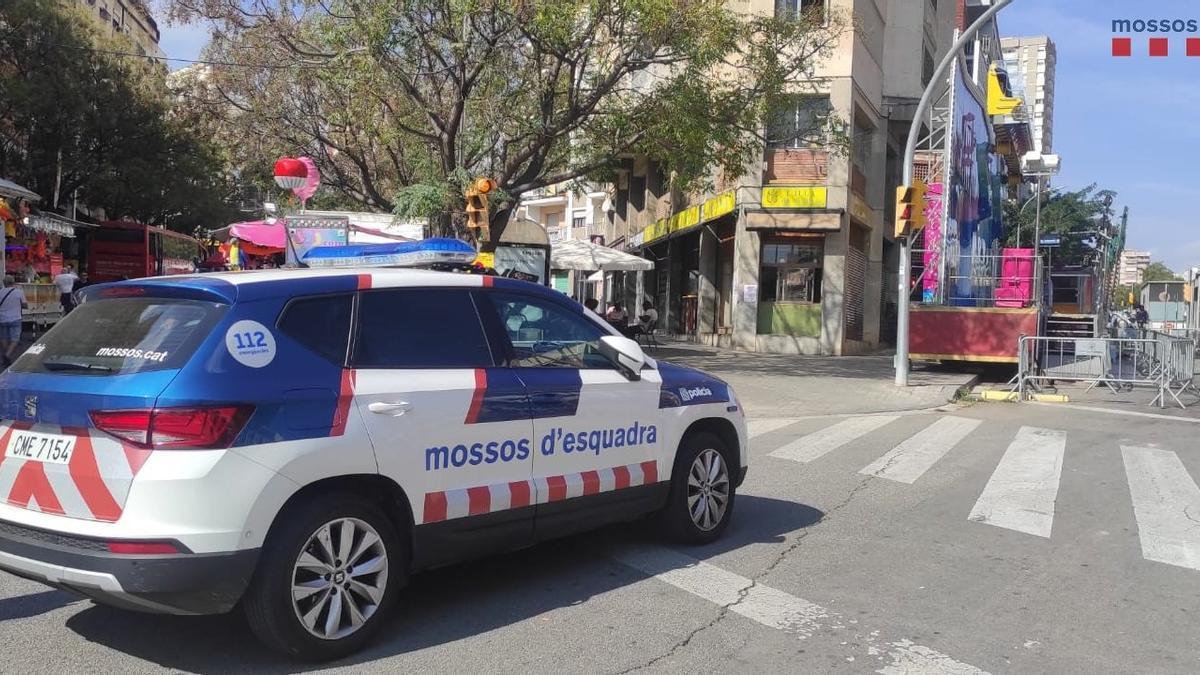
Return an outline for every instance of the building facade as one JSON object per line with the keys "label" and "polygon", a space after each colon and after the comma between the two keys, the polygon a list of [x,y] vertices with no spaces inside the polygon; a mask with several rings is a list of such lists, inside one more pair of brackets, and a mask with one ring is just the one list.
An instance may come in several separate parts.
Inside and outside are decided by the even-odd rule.
{"label": "building facade", "polygon": [[[612,276],[604,300],[637,307],[648,298],[659,312],[659,330],[702,343],[761,352],[837,355],[870,352],[895,339],[897,248],[892,235],[893,191],[900,179],[904,140],[916,103],[936,64],[951,42],[955,12],[954,3],[929,0],[736,0],[736,11],[760,15],[814,10],[854,17],[830,58],[816,67],[812,89],[794,93],[768,115],[767,137],[790,139],[772,143],[743,176],[716,175],[712,192],[691,195],[674,192],[659,167],[643,159],[629,158],[618,173],[603,234],[607,242],[655,261],[653,272]],[[802,129],[829,112],[845,123],[851,146],[843,154],[808,140]]]}
{"label": "building facade", "polygon": [[1007,37],[1000,40],[1010,81],[1020,97],[1022,90],[1030,116],[1034,145],[1034,149],[1044,154],[1052,153],[1055,92],[1056,50],[1053,41],[1048,36]]}
{"label": "building facade", "polygon": [[1121,254],[1118,273],[1120,285],[1137,285],[1142,283],[1144,279],[1144,273],[1150,262],[1150,252],[1140,251],[1124,250]]}
{"label": "building facade", "polygon": [[123,35],[131,42],[135,51],[142,56],[161,60],[166,57],[159,44],[161,35],[147,0],[68,0],[90,18],[103,35],[110,36]]}

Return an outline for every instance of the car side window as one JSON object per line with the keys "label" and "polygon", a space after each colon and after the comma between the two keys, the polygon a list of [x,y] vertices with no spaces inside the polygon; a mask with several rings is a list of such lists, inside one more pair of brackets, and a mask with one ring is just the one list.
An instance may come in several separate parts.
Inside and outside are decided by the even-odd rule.
{"label": "car side window", "polygon": [[365,291],[360,293],[357,326],[351,360],[354,367],[375,368],[480,368],[494,366],[492,354],[469,289],[402,288]]}
{"label": "car side window", "polygon": [[353,298],[351,294],[296,298],[288,304],[278,322],[278,327],[282,333],[324,358],[339,365],[344,364],[350,329],[350,319]]}
{"label": "car side window", "polygon": [[551,301],[527,295],[502,292],[487,293],[514,351],[509,365],[513,367],[535,368],[611,369],[614,365],[599,352],[600,338],[608,334],[583,316]]}

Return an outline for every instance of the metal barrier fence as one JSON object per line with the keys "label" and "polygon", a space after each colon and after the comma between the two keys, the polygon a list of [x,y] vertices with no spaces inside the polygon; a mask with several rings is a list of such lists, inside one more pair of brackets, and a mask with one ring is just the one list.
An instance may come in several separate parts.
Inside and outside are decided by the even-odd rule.
{"label": "metal barrier fence", "polygon": [[1130,391],[1137,387],[1150,388],[1158,393],[1150,404],[1165,408],[1169,396],[1179,407],[1186,407],[1182,397],[1188,393],[1200,400],[1200,391],[1195,384],[1196,360],[1194,343],[1188,338],[1147,331],[1142,338],[1073,338],[1022,336],[1019,341],[1019,362],[1017,380],[1018,400],[1026,400],[1028,393],[1044,391],[1060,381],[1086,383],[1089,390],[1102,385],[1114,393]]}

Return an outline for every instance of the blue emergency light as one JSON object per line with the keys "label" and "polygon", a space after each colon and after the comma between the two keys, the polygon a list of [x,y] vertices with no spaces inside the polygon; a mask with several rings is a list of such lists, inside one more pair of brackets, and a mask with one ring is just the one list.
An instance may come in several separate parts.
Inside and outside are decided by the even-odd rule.
{"label": "blue emergency light", "polygon": [[312,268],[358,267],[367,266],[408,267],[419,267],[435,265],[467,265],[475,260],[477,253],[470,244],[456,239],[446,238],[433,238],[420,241],[374,244],[354,244],[342,246],[321,246],[310,249],[302,258],[302,262]]}

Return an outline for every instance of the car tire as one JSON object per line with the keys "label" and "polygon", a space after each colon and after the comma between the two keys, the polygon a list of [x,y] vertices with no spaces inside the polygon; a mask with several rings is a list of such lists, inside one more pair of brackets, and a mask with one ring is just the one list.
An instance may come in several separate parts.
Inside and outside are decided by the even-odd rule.
{"label": "car tire", "polygon": [[252,582],[242,603],[249,625],[262,642],[276,651],[304,661],[330,661],[358,651],[374,636],[394,605],[398,591],[407,581],[408,550],[392,521],[377,505],[348,493],[331,493],[295,504],[281,514],[266,541]]}
{"label": "car tire", "polygon": [[681,442],[672,473],[668,502],[659,514],[659,523],[666,536],[676,542],[694,545],[707,544],[719,538],[727,527],[732,516],[736,495],[734,453],[720,437],[709,432],[689,434]]}

